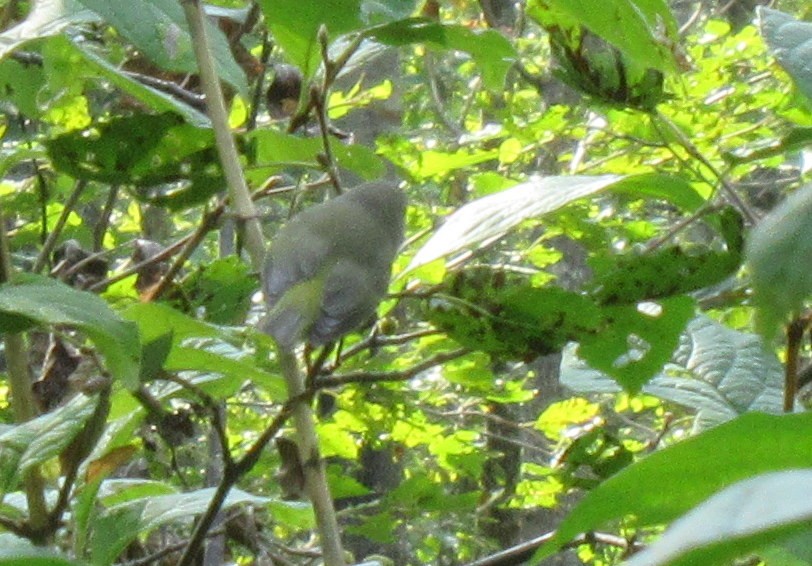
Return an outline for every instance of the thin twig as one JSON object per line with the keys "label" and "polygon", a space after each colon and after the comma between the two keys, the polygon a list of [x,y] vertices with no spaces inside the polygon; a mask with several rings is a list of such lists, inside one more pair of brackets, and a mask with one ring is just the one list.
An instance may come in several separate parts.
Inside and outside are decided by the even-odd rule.
{"label": "thin twig", "polygon": [[197,228],[186,241],[171,265],[162,276],[158,283],[148,290],[144,298],[147,302],[156,300],[167,290],[174,279],[188,259],[201,243],[207,234],[217,226],[220,215],[204,214]]}
{"label": "thin twig", "polygon": [[103,249],[103,242],[115,205],[119,192],[119,188],[116,184],[110,187],[107,199],[103,208],[99,219],[93,229],[93,251],[98,252]]}
{"label": "thin twig", "polygon": [[428,369],[471,353],[468,348],[460,348],[452,351],[437,353],[412,367],[405,370],[386,372],[359,372],[316,378],[314,385],[318,389],[335,387],[351,383],[373,383],[384,382],[405,381]]}
{"label": "thin twig", "polygon": [[655,127],[658,122],[665,125],[691,157],[697,160],[703,165],[709,169],[718,180],[723,190],[732,203],[738,208],[750,224],[756,224],[758,220],[757,216],[749,206],[743,201],[734,188],[721,172],[711,163],[687,137],[677,125],[660,112],[656,111],[653,115]]}
{"label": "thin twig", "polygon": [[87,185],[87,181],[83,180],[78,180],[71,194],[68,198],[53,229],[49,233],[42,247],[42,249],[32,269],[33,273],[38,273],[42,271],[48,260],[67,222],[68,218],[73,211],[77,203],[79,198]]}
{"label": "thin twig", "polygon": [[182,566],[190,566],[194,561],[199,550],[218,514],[230,490],[244,474],[253,468],[267,445],[278,433],[292,415],[294,405],[301,400],[297,397],[291,397],[282,407],[280,411],[265,430],[246,453],[242,459],[230,465],[226,462],[222,479],[215,492],[206,510],[196,524],[192,535],[187,544],[183,554],[177,565]]}

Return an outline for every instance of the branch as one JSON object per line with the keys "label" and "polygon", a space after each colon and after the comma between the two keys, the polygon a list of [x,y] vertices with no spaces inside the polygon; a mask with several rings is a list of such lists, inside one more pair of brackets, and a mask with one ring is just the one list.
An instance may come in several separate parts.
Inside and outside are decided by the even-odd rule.
{"label": "branch", "polygon": [[656,125],[658,122],[666,126],[689,155],[696,159],[716,176],[723,190],[732,203],[740,210],[743,215],[751,224],[755,224],[758,220],[757,216],[749,206],[743,201],[734,188],[724,176],[721,172],[717,170],[714,166],[685,135],[680,128],[664,115],[660,112],[657,111],[651,116],[657,119],[652,122]]}
{"label": "branch", "polygon": [[207,214],[203,216],[200,224],[194,232],[187,238],[180,252],[173,262],[169,269],[163,275],[157,284],[152,287],[146,294],[144,298],[146,302],[154,301],[164,293],[169,287],[174,278],[180,271],[188,259],[200,244],[208,233],[216,226],[220,215]]}
{"label": "branch", "polygon": [[198,552],[217,516],[230,490],[244,474],[248,472],[257,462],[266,446],[278,433],[293,413],[293,407],[301,398],[291,397],[258,439],[246,453],[240,461],[231,464],[226,460],[222,478],[208,507],[197,523],[180,560],[176,565],[181,566],[191,566],[194,562]]}
{"label": "branch", "polygon": [[334,376],[322,377],[315,380],[314,387],[318,389],[335,387],[351,383],[373,383],[391,381],[405,381],[433,367],[469,354],[470,350],[465,348],[458,349],[439,353],[432,356],[410,368],[401,371],[383,372],[356,372]]}
{"label": "branch", "polygon": [[[530,559],[538,548],[553,538],[555,532],[550,532],[470,563],[465,566],[516,566],[524,563]],[[641,550],[644,545],[619,536],[606,533],[593,532],[580,535],[564,546],[564,548],[573,548],[585,544],[599,543],[620,548],[630,553]]]}

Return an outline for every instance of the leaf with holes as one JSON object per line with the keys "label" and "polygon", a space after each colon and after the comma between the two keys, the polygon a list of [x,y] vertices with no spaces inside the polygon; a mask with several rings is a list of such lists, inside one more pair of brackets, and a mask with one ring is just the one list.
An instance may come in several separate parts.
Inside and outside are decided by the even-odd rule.
{"label": "leaf with holes", "polygon": [[[691,321],[682,335],[670,363],[642,389],[644,393],[682,405],[696,411],[694,430],[701,431],[733,419],[749,411],[758,411],[779,414],[783,411],[783,369],[775,354],[766,347],[758,335],[735,331],[701,314]],[[617,393],[621,388],[608,375],[588,367],[567,349],[561,364],[561,382],[573,391],[595,393]]]}

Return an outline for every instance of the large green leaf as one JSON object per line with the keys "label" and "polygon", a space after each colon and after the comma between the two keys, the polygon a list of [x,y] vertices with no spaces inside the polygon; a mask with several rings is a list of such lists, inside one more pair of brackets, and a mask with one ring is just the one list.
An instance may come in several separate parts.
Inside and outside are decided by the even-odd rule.
{"label": "large green leaf", "polygon": [[82,566],[86,563],[73,560],[61,555],[54,551],[38,546],[33,545],[30,541],[17,537],[9,533],[2,533],[0,537],[0,566]]}
{"label": "large green leaf", "polygon": [[177,98],[139,82],[118,67],[112,64],[86,45],[82,43],[77,43],[66,38],[53,38],[61,41],[63,50],[74,50],[81,55],[89,69],[94,70],[98,75],[129,95],[144,103],[157,112],[173,112],[182,116],[190,125],[200,128],[211,128],[211,122],[205,114],[181,101]]}
{"label": "large green leaf", "polygon": [[670,202],[684,211],[693,212],[706,203],[705,199],[688,180],[677,176],[658,173],[651,173],[626,177],[623,181],[612,188],[614,193],[627,194],[633,197],[662,200]]}
{"label": "large green leaf", "polygon": [[406,271],[410,271],[437,259],[473,247],[480,242],[501,236],[525,220],[554,211],[576,200],[600,192],[623,178],[616,175],[593,176],[575,176],[549,177],[520,184],[509,189],[480,198],[457,209],[421,248],[413,258]]}
{"label": "large green leaf", "polygon": [[[320,139],[299,137],[270,129],[260,129],[253,132],[247,136],[247,140],[255,144],[258,167],[265,173],[266,168],[275,169],[288,167],[292,164],[305,164],[314,168],[319,168],[316,156],[323,152],[323,145]],[[332,148],[337,164],[341,167],[353,171],[366,180],[378,178],[384,174],[385,168],[381,159],[370,149],[356,144],[333,144]]]}
{"label": "large green leaf", "polygon": [[549,556],[579,533],[595,530],[625,516],[634,515],[639,526],[668,523],[716,492],[736,482],[761,473],[792,468],[812,467],[812,452],[798,448],[806,445],[812,433],[812,413],[777,415],[750,413],[652,454],[612,476],[588,494],[562,522],[551,540],[533,557],[538,560]]}
{"label": "large green leaf", "polygon": [[[143,532],[148,532],[166,524],[179,521],[186,522],[206,509],[214,493],[214,487],[186,493],[153,496],[113,506],[103,512],[95,524],[91,544],[91,556],[94,564],[111,564],[130,542]],[[223,509],[242,504],[252,504],[265,507],[272,501],[268,498],[256,496],[237,489],[232,489],[223,505]]]}
{"label": "large green leaf", "polygon": [[[701,314],[691,321],[682,335],[672,358],[663,371],[642,388],[643,393],[680,404],[697,412],[693,430],[701,431],[733,419],[746,412],[757,411],[779,414],[783,412],[783,368],[774,353],[766,347],[758,335],[735,331]],[[587,367],[576,359],[571,351],[567,349],[561,364],[561,382],[573,391],[596,393],[618,393],[621,389],[613,379],[599,371]]]}
{"label": "large green leaf", "polygon": [[28,41],[59,34],[67,27],[75,23],[90,22],[98,20],[98,16],[91,11],[83,9],[81,3],[76,0],[37,0],[30,3],[32,7],[26,19],[14,26],[0,33],[0,58],[4,57],[17,47]]}
{"label": "large green leaf", "polygon": [[761,221],[752,232],[746,246],[746,258],[750,264],[755,303],[759,310],[759,324],[761,332],[769,339],[773,336],[778,326],[800,309],[806,299],[812,295],[812,270],[808,269],[807,259],[812,257],[812,184],[798,189]]}
{"label": "large green leaf", "polygon": [[135,325],[122,319],[98,296],[88,292],[76,290],[53,279],[29,274],[20,274],[11,282],[0,286],[0,330],[9,331],[9,325],[14,325],[18,331],[21,318],[31,325],[37,323],[43,325],[70,325],[83,331],[96,345],[104,357],[111,374],[122,381],[128,387],[135,387],[138,383],[140,356],[140,343]]}
{"label": "large green leaf", "polygon": [[812,482],[812,469],[801,469],[765,474],[736,483],[716,494],[673,523],[659,539],[626,562],[625,566],[684,566],[721,564],[758,548],[769,542],[779,540],[790,534],[808,529],[812,524],[812,500],[798,495],[805,493]]}
{"label": "large green leaf", "polygon": [[235,392],[247,379],[264,388],[275,398],[280,399],[286,397],[286,389],[281,376],[261,370],[250,356],[241,350],[229,345],[230,337],[227,332],[220,328],[194,319],[165,305],[150,303],[140,303],[130,307],[123,313],[124,317],[137,323],[144,344],[159,344],[164,340],[171,340],[171,345],[162,366],[165,371],[194,371],[206,376],[213,374],[219,374],[226,377],[229,384],[225,389]]}
{"label": "large green leaf", "polygon": [[[174,0],[150,0],[138,2],[123,0],[75,0],[80,4],[98,14],[124,37],[135,45],[147,57],[155,64],[166,70],[184,73],[197,73],[198,68],[193,49],[192,40],[181,3]],[[247,98],[248,89],[245,75],[231,53],[228,41],[220,29],[211,22],[207,22],[206,30],[219,75],[239,92]]]}
{"label": "large green leaf", "polygon": [[96,405],[96,398],[79,394],[73,398],[69,402],[53,411],[30,421],[6,430],[0,436],[0,494],[4,494],[16,488],[20,480],[27,470],[59,455],[83,429],[85,424],[94,412]]}
{"label": "large green leaf", "polygon": [[695,306],[693,299],[686,296],[676,296],[643,306],[631,305],[603,308],[602,313],[604,324],[597,332],[582,337],[579,341],[579,355],[593,367],[610,375],[628,391],[635,393],[663,368],[664,364],[669,360],[688,321],[694,316]]}
{"label": "large green leaf", "polygon": [[[599,307],[588,296],[554,287],[535,287],[522,280],[513,281],[497,270],[472,269],[457,273],[447,279],[448,294],[439,295],[429,303],[428,319],[452,338],[466,347],[489,354],[494,359],[502,360],[519,359],[527,360],[560,351],[566,343],[596,332],[600,329],[603,321]],[[488,377],[488,389],[492,389],[492,378]]]}
{"label": "large green leaf", "polygon": [[812,52],[812,23],[798,21],[788,14],[760,6],[758,10],[760,21],[761,32],[776,59],[794,80],[800,91],[807,97],[812,100],[812,68],[809,63]]}
{"label": "large green leaf", "polygon": [[320,26],[325,25],[332,38],[362,28],[365,24],[362,18],[361,10],[362,0],[333,0],[329,2],[318,0],[261,0],[259,4],[265,13],[266,21],[276,42],[282,49],[290,61],[300,68],[305,77],[313,76],[318,68],[321,55],[317,35]]}
{"label": "large green leaf", "polygon": [[493,29],[476,32],[462,25],[445,25],[426,19],[414,18],[394,22],[370,29],[366,34],[385,44],[399,46],[415,43],[425,43],[447,49],[452,49],[468,53],[481,68],[483,83],[488,88],[501,91],[504,86],[505,77],[518,55],[512,44],[501,34]]}
{"label": "large green leaf", "polygon": [[665,71],[676,69],[674,57],[670,43],[678,41],[677,24],[665,0],[534,0],[530,9],[545,10],[550,7],[566,15],[574,21],[581,24],[616,47],[625,55],[642,66]]}

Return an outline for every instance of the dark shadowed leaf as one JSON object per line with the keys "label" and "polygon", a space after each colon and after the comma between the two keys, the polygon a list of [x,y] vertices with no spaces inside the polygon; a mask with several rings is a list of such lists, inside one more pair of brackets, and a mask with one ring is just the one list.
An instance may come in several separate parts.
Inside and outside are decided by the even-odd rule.
{"label": "dark shadowed leaf", "polygon": [[626,56],[644,66],[665,71],[675,69],[674,55],[670,43],[678,41],[677,24],[665,0],[643,0],[632,3],[626,0],[544,0],[543,4],[553,7],[578,22],[616,47]]}

